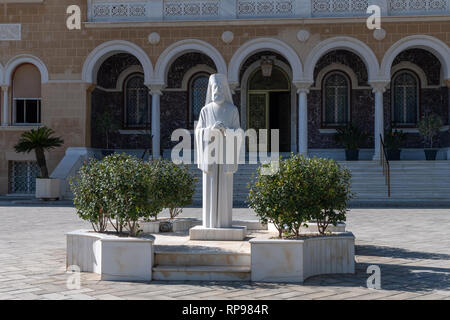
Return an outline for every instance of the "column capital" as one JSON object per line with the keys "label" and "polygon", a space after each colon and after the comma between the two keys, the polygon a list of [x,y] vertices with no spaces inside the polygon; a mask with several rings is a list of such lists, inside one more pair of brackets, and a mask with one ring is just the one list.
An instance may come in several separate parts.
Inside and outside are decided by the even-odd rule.
{"label": "column capital", "polygon": [[2,92],[3,91],[8,91],[9,89],[9,85],[1,85]]}
{"label": "column capital", "polygon": [[377,93],[378,92],[383,93],[386,91],[387,87],[390,83],[390,81],[381,80],[379,81],[370,81],[369,84],[371,85],[373,93]]}
{"label": "column capital", "polygon": [[313,83],[312,81],[293,81],[293,83],[296,87],[297,89],[297,93],[300,94],[300,93],[304,93],[308,94],[310,90],[310,88]]}
{"label": "column capital", "polygon": [[164,84],[147,84],[147,86],[149,90],[151,95],[162,95],[162,90],[167,86]]}

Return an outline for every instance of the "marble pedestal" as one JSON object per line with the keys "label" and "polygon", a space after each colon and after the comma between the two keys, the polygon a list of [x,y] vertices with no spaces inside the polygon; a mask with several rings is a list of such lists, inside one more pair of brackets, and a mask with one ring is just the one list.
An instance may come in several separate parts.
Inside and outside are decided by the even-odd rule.
{"label": "marble pedestal", "polygon": [[206,228],[202,226],[195,226],[189,230],[190,240],[201,240],[224,241],[242,241],[246,236],[247,226],[234,226],[230,228]]}

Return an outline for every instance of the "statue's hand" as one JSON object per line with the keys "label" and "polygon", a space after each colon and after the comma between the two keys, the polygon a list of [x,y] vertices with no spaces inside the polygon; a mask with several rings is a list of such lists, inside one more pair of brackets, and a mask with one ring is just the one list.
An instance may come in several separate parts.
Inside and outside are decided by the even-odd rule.
{"label": "statue's hand", "polygon": [[213,125],[212,129],[221,130],[219,131],[224,132],[226,129],[223,123],[221,122],[217,122]]}

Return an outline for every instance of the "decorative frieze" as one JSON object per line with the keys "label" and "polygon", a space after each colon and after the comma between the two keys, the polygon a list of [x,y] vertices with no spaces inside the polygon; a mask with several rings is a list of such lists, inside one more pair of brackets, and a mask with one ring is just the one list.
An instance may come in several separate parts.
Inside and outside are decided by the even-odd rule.
{"label": "decorative frieze", "polygon": [[146,2],[134,2],[128,3],[124,1],[122,2],[96,2],[92,3],[91,12],[91,16],[94,21],[106,21],[123,20],[144,20],[147,14]]}
{"label": "decorative frieze", "polygon": [[169,0],[164,0],[164,17],[171,18],[208,17],[215,17],[219,16],[219,0],[193,0],[189,1]]}
{"label": "decorative frieze", "polygon": [[0,24],[0,40],[21,40],[21,24]]}
{"label": "decorative frieze", "polygon": [[294,15],[294,0],[238,0],[237,5],[237,17],[256,17],[279,16],[290,16]]}
{"label": "decorative frieze", "polygon": [[389,8],[391,13],[400,14],[416,13],[431,12],[447,12],[447,0],[389,0]]}
{"label": "decorative frieze", "polygon": [[313,2],[311,4],[312,16],[361,16],[366,15],[366,11],[369,5],[369,0],[310,0]]}
{"label": "decorative frieze", "polygon": [[[275,19],[279,18],[332,17],[368,17],[367,9],[369,5],[379,3],[373,0],[235,0],[231,1],[217,0],[88,0],[88,20],[96,22],[185,20],[205,20],[220,19],[224,20],[235,19],[270,18]],[[386,7],[383,7],[383,15],[424,15],[445,14],[449,12],[448,0],[386,0]]]}

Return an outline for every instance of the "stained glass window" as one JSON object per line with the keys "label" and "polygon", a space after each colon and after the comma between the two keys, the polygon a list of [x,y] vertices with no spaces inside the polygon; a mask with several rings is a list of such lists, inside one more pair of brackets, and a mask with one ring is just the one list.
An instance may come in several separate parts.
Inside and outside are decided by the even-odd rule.
{"label": "stained glass window", "polygon": [[125,119],[126,127],[146,127],[149,123],[150,119],[148,102],[149,100],[148,94],[149,96],[148,88],[144,84],[144,77],[140,74],[131,76],[126,83],[126,96]]}
{"label": "stained glass window", "polygon": [[323,95],[323,124],[329,126],[346,125],[349,121],[350,99],[350,88],[349,81],[346,75],[341,72],[333,72],[324,78]]}
{"label": "stained glass window", "polygon": [[397,74],[393,79],[392,98],[393,102],[392,115],[392,121],[394,125],[416,125],[418,119],[419,87],[419,82],[417,77],[411,71],[404,71]]}
{"label": "stained glass window", "polygon": [[190,124],[192,128],[194,122],[198,120],[201,110],[205,104],[209,78],[209,75],[205,74],[196,75],[191,82],[190,95]]}

